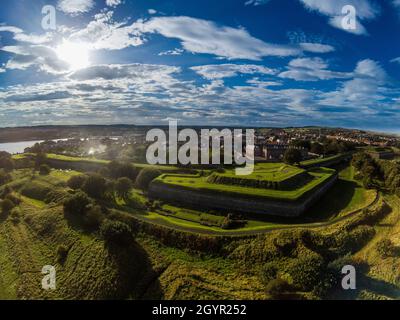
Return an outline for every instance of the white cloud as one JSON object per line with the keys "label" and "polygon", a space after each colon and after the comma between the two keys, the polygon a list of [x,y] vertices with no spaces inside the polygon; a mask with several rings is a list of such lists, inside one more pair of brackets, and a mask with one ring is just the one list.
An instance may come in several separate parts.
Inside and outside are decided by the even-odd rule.
{"label": "white cloud", "polygon": [[23,30],[17,27],[13,26],[8,26],[2,25],[4,26],[0,26],[0,32],[9,32],[14,34],[13,36],[14,40],[22,42],[30,43],[35,44],[42,44],[50,42],[52,39],[52,35],[49,33],[44,34],[40,35],[30,34],[25,34]]}
{"label": "white cloud", "polygon": [[82,80],[86,80],[101,79],[108,80],[128,78],[135,78],[150,79],[155,80],[161,78],[159,77],[167,76],[180,71],[179,67],[168,66],[164,65],[135,64],[123,65],[98,65],[79,70],[70,75],[70,79]]}
{"label": "white cloud", "polygon": [[259,6],[259,5],[263,5],[269,2],[271,0],[247,0],[245,3],[246,6],[250,5]]}
{"label": "white cloud", "polygon": [[157,13],[158,12],[154,9],[148,9],[148,13],[152,15]]}
{"label": "white cloud", "polygon": [[221,64],[219,65],[205,65],[192,67],[190,68],[203,77],[210,80],[227,78],[236,76],[239,74],[262,74],[271,75],[277,72],[273,70],[264,66],[258,65],[248,65],[226,64]]}
{"label": "white cloud", "polygon": [[133,25],[127,25],[123,23],[112,22],[113,11],[109,11],[107,12],[95,15],[94,20],[89,23],[86,27],[70,35],[70,39],[74,41],[81,41],[90,44],[92,49],[120,50],[130,46],[139,46],[144,42],[138,29]]}
{"label": "white cloud", "polygon": [[384,85],[388,82],[388,76],[384,69],[375,61],[368,59],[359,61],[353,73],[353,79],[345,82],[339,90],[327,93],[323,95],[323,99],[320,104],[341,107],[349,107],[353,108],[356,107],[362,110],[362,108],[375,107],[379,104],[380,100],[384,100],[387,89]]}
{"label": "white cloud", "polygon": [[184,52],[184,50],[179,48],[174,48],[176,49],[164,51],[159,53],[158,55],[160,56],[171,55],[182,55]]}
{"label": "white cloud", "polygon": [[6,69],[15,69],[24,70],[32,66],[37,66],[41,70],[45,72],[55,74],[60,74],[68,72],[68,65],[63,61],[59,59],[55,51],[51,48],[46,46],[40,45],[18,45],[16,46],[6,46],[1,48],[2,51],[8,52],[13,54],[13,56],[6,64]]}
{"label": "white cloud", "polygon": [[121,4],[122,2],[122,0],[106,0],[106,5],[108,6],[115,7]]}
{"label": "white cloud", "polygon": [[328,53],[336,50],[335,49],[333,46],[324,44],[316,43],[299,43],[300,47],[305,51],[316,53]]}
{"label": "white cloud", "polygon": [[95,4],[93,0],[59,0],[58,3],[58,9],[65,13],[73,16],[88,12],[93,8]]}
{"label": "white cloud", "polygon": [[266,56],[290,56],[300,54],[300,49],[289,46],[274,44],[270,44],[253,37],[244,29],[217,25],[213,22],[189,17],[180,16],[178,17],[161,17],[153,18],[145,22],[134,24],[143,32],[154,33],[158,33],[166,37],[181,40],[183,48],[188,51],[198,53],[210,54],[229,59],[239,59],[260,60]]}
{"label": "white cloud", "polygon": [[12,26],[0,25],[0,32],[10,32],[15,34],[20,33],[24,32],[23,31],[22,29]]}
{"label": "white cloud", "polygon": [[396,62],[400,64],[400,57],[398,57],[393,59],[389,62]]}
{"label": "white cloud", "polygon": [[[379,8],[373,3],[368,0],[326,0],[322,1],[318,0],[300,0],[304,5],[307,8],[311,10],[315,10],[324,15],[328,16],[330,19],[330,24],[335,27],[343,30],[347,32],[351,32],[357,34],[367,34],[364,26],[359,22],[363,20],[374,19],[379,13]],[[351,5],[355,7],[357,11],[356,10],[357,22],[357,26],[355,30],[349,29],[343,29],[341,22],[344,16],[342,13],[342,8],[347,5]]]}
{"label": "white cloud", "polygon": [[325,61],[320,58],[299,58],[291,61],[288,66],[288,70],[280,73],[278,77],[292,79],[298,81],[311,81],[326,80],[342,78],[350,78],[352,75],[352,73],[337,72],[333,71],[327,69],[328,65]]}

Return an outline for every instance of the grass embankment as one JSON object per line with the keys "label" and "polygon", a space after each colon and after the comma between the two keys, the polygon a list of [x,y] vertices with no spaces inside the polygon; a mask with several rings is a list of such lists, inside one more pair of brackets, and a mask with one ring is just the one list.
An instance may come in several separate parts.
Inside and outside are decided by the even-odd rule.
{"label": "grass embankment", "polygon": [[[262,221],[250,219],[243,227],[232,230],[225,230],[218,227],[223,216],[208,213],[205,217],[204,212],[192,209],[188,209],[171,205],[163,205],[161,209],[166,209],[167,213],[158,211],[149,213],[144,217],[151,221],[171,227],[176,227],[189,230],[195,232],[205,233],[208,231],[211,233],[216,232],[221,235],[226,234],[236,234],[256,232],[260,233],[279,228],[286,228],[304,226],[304,227],[311,226],[316,223],[327,222],[337,218],[345,216],[366,207],[373,202],[376,197],[376,191],[363,188],[362,184],[354,179],[354,169],[349,166],[339,171],[339,179],[331,189],[311,208],[301,217],[297,219],[272,218]],[[213,217],[214,226],[207,225],[211,219],[206,219],[210,216]]]}
{"label": "grass embankment", "polygon": [[167,185],[179,187],[190,190],[209,193],[216,195],[217,194],[232,196],[239,196],[247,198],[251,198],[272,199],[284,201],[295,201],[299,199],[308,192],[312,191],[330,178],[335,174],[335,170],[324,168],[320,168],[316,170],[309,171],[308,174],[314,178],[304,185],[294,190],[280,190],[245,187],[237,185],[214,184],[208,181],[208,177],[204,176],[169,174],[162,175],[155,180],[156,183],[163,183]]}
{"label": "grass embankment", "polygon": [[338,161],[348,155],[344,154],[339,154],[337,155],[327,157],[319,158],[303,161],[299,164],[303,167],[307,167],[305,168],[316,166],[324,166],[324,164],[326,164],[336,160],[338,160]]}

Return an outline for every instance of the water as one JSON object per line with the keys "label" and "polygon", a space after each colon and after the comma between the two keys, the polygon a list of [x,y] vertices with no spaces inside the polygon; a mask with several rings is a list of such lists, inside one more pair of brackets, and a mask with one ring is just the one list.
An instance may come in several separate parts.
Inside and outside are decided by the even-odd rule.
{"label": "water", "polygon": [[37,140],[33,141],[26,141],[16,142],[4,143],[0,143],[0,151],[5,151],[11,154],[23,153],[25,148],[30,147],[31,147],[36,143],[40,143],[44,141],[42,140]]}

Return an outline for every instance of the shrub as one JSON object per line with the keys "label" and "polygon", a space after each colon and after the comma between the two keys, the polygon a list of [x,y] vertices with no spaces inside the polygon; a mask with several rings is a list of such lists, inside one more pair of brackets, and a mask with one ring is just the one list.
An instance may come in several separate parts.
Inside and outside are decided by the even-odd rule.
{"label": "shrub", "polygon": [[74,190],[81,189],[82,189],[83,186],[87,179],[87,176],[82,174],[83,175],[75,175],[70,178],[67,183],[68,187],[69,187]]}
{"label": "shrub", "polygon": [[288,282],[280,278],[275,278],[277,279],[272,280],[267,284],[266,289],[267,294],[271,295],[273,298],[277,298],[281,295],[291,290],[291,286],[288,283]]}
{"label": "shrub", "polygon": [[57,249],[57,260],[60,264],[64,264],[68,255],[68,248],[64,245],[59,245]]}
{"label": "shrub", "polygon": [[118,221],[104,220],[100,228],[100,233],[104,239],[106,243],[111,244],[115,244],[121,246],[128,245],[133,242],[133,237],[131,229],[127,224]]}
{"label": "shrub", "polygon": [[13,191],[11,187],[7,185],[7,186],[4,187],[0,195],[0,198],[4,198],[3,199],[9,194],[13,192],[11,191]]}
{"label": "shrub", "polygon": [[130,163],[126,162],[122,163],[117,161],[113,161],[109,163],[107,167],[112,178],[116,179],[124,177],[130,179],[134,182],[138,174],[138,171],[136,167],[135,167]]}
{"label": "shrub", "polygon": [[392,241],[389,239],[381,239],[376,245],[377,252],[384,258],[396,256],[396,248]]}
{"label": "shrub", "polygon": [[125,200],[129,197],[129,193],[132,188],[132,183],[130,179],[125,177],[123,177],[118,179],[115,185],[115,190],[118,196],[123,199]]}
{"label": "shrub", "polygon": [[100,206],[91,206],[87,211],[84,217],[84,223],[87,228],[94,229],[98,229],[104,219],[104,216],[102,210]]}
{"label": "shrub", "polygon": [[288,269],[288,273],[289,273],[293,281],[293,285],[304,291],[310,291],[314,289],[319,283],[324,269],[324,261],[322,257],[317,254],[311,254],[307,255],[298,257]]}
{"label": "shrub", "polygon": [[22,188],[20,192],[25,196],[35,199],[43,201],[51,190],[49,186],[45,184],[35,181],[29,181],[31,182],[25,184]]}
{"label": "shrub", "polygon": [[94,198],[99,199],[103,198],[106,192],[106,181],[101,175],[97,174],[90,174],[84,183],[82,188],[90,197]]}
{"label": "shrub", "polygon": [[284,162],[291,165],[296,163],[300,163],[302,160],[302,154],[300,150],[294,148],[290,148],[286,150],[286,151],[283,158]]}
{"label": "shrub", "polygon": [[0,169],[0,185],[2,185],[10,181],[11,179],[11,175],[4,170],[5,169]]}
{"label": "shrub", "polygon": [[3,213],[9,213],[15,206],[15,204],[10,200],[6,199],[1,202],[1,208]]}
{"label": "shrub", "polygon": [[15,168],[15,164],[11,157],[3,157],[5,158],[0,158],[0,168],[3,168],[6,172],[10,172]]}
{"label": "shrub", "polygon": [[51,171],[50,167],[46,164],[41,164],[39,168],[39,174],[42,175],[48,175]]}
{"label": "shrub", "polygon": [[89,204],[91,203],[91,199],[83,192],[79,191],[66,200],[65,201],[63,205],[64,207],[64,212],[68,213],[73,214],[83,215],[86,211]]}
{"label": "shrub", "polygon": [[15,194],[10,193],[6,195],[4,199],[6,200],[7,199],[13,202],[14,205],[19,205],[21,203],[21,199],[14,195]]}
{"label": "shrub", "polygon": [[135,183],[137,187],[143,190],[148,190],[150,184],[152,180],[161,175],[161,172],[158,170],[150,168],[145,168],[140,171],[139,175],[138,175]]}
{"label": "shrub", "polygon": [[264,265],[261,270],[260,275],[262,282],[267,285],[273,280],[276,279],[277,275],[278,268],[275,266],[274,262],[272,262]]}
{"label": "shrub", "polygon": [[16,207],[12,209],[10,215],[11,221],[15,224],[19,222],[21,217],[21,209],[17,207]]}

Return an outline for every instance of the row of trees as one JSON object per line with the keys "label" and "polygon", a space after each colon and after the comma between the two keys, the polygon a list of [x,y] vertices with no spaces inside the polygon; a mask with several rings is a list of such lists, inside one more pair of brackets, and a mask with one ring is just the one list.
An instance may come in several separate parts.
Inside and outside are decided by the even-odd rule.
{"label": "row of trees", "polygon": [[377,186],[377,183],[380,177],[380,172],[379,168],[374,160],[367,153],[361,152],[353,155],[352,161],[351,163],[354,168],[358,171],[359,175],[362,180],[364,187],[369,189]]}
{"label": "row of trees", "polygon": [[312,153],[320,155],[332,155],[336,154],[343,153],[355,150],[356,144],[352,142],[327,139],[321,139],[317,142],[313,142],[309,140],[295,140],[291,142],[291,145],[295,147],[303,148],[308,150]]}

